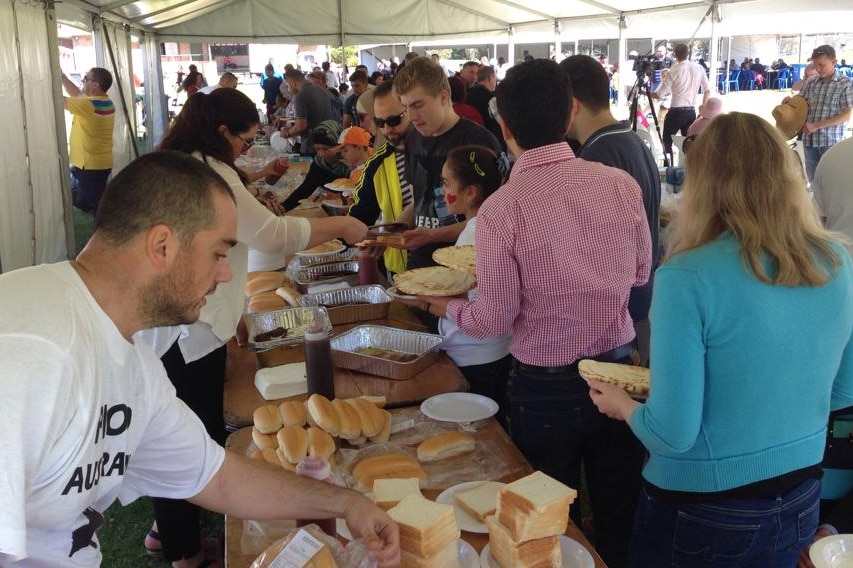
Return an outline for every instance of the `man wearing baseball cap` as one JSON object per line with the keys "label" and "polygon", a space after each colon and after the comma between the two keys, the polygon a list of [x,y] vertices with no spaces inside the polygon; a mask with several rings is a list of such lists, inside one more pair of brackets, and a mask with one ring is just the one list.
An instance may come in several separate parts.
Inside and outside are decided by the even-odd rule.
{"label": "man wearing baseball cap", "polygon": [[343,130],[338,140],[338,145],[330,149],[333,152],[340,152],[341,160],[352,169],[349,176],[350,180],[354,183],[358,182],[360,177],[365,163],[372,153],[371,144],[371,134],[359,126],[353,126]]}

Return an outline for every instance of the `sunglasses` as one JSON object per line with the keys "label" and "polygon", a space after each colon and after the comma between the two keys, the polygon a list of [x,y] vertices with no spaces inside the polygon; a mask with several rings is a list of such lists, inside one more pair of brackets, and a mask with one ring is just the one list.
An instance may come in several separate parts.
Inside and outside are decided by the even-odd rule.
{"label": "sunglasses", "polygon": [[391,128],[399,126],[401,123],[405,114],[405,110],[398,115],[396,115],[385,118],[374,117],[374,123],[377,128],[382,128],[386,126],[386,125]]}

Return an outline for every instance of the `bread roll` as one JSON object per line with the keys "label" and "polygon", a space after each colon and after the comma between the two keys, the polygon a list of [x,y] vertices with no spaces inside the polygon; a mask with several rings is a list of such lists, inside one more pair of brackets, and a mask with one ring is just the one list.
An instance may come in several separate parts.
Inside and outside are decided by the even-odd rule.
{"label": "bread roll", "polygon": [[393,418],[390,412],[383,409],[381,411],[383,418],[383,424],[382,429],[379,434],[371,438],[372,441],[379,442],[385,442],[389,440],[390,436],[392,421]]}
{"label": "bread roll", "polygon": [[409,478],[426,479],[427,475],[415,458],[402,454],[386,454],[367,458],[357,463],[353,469],[353,475],[364,488],[372,489],[375,480],[386,478]]}
{"label": "bread roll", "polygon": [[308,454],[323,458],[328,460],[334,453],[336,449],[335,443],[331,436],[325,431],[317,427],[310,427],[307,429],[308,441]]}
{"label": "bread roll", "polygon": [[245,287],[246,296],[251,297],[262,292],[269,291],[273,291],[280,287],[285,280],[285,275],[281,272],[274,272],[260,272],[252,273],[251,276],[247,275],[247,281]]}
{"label": "bread roll", "polygon": [[360,437],[362,433],[360,418],[358,413],[352,405],[346,403],[341,399],[336,399],[331,401],[337,413],[340,420],[340,427],[338,436],[343,439],[348,440],[354,440]]}
{"label": "bread roll", "polygon": [[384,409],[387,399],[385,395],[361,395],[359,398],[367,401],[373,404],[379,408]]}
{"label": "bread roll", "polygon": [[261,433],[255,426],[252,430],[252,439],[256,447],[262,450],[266,448],[270,448],[274,449],[278,447],[278,443],[275,434],[267,434]]}
{"label": "bread roll", "polygon": [[276,453],[279,460],[280,465],[285,469],[292,472],[296,473],[296,464],[292,464],[285,455],[280,447],[276,449]]}
{"label": "bread roll", "polygon": [[377,436],[381,432],[384,425],[384,417],[381,413],[380,409],[373,404],[361,398],[354,398],[352,399],[346,399],[346,402],[354,407],[359,415],[363,435],[369,437]]}
{"label": "bread roll", "polygon": [[277,434],[278,445],[288,462],[292,464],[296,464],[307,455],[308,449],[308,437],[307,433],[303,427],[293,425],[283,427]]}
{"label": "bread roll", "polygon": [[340,431],[340,418],[336,409],[325,396],[316,393],[311,395],[306,403],[306,409],[308,414],[315,424],[333,436],[337,436]]}
{"label": "bread roll", "polygon": [[263,292],[251,297],[248,304],[247,311],[250,313],[254,313],[277,310],[288,307],[284,300],[273,292]]}
{"label": "bread roll", "polygon": [[281,416],[277,405],[264,405],[255,409],[253,417],[255,427],[260,433],[267,434],[274,434],[282,427]]}
{"label": "bread roll", "polygon": [[306,422],[306,410],[302,401],[285,401],[279,404],[279,409],[283,426],[304,426]]}
{"label": "bread roll", "polygon": [[293,307],[299,307],[300,305],[299,300],[300,294],[294,289],[288,286],[280,286],[275,291],[276,295],[280,297],[289,305]]}
{"label": "bread roll", "polygon": [[268,448],[260,450],[262,456],[265,461],[274,465],[281,465],[277,454],[277,450],[272,448]]}
{"label": "bread roll", "polygon": [[431,437],[420,443],[417,449],[418,459],[423,462],[433,462],[470,452],[474,450],[475,446],[475,439],[470,435],[460,432],[445,432]]}

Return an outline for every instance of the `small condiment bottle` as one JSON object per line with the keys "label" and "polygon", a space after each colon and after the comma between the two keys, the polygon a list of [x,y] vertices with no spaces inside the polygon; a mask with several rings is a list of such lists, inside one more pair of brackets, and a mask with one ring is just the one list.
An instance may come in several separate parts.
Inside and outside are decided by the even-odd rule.
{"label": "small condiment bottle", "polygon": [[[297,475],[307,477],[328,483],[335,483],[329,462],[321,457],[310,455],[301,460],[298,464],[296,470]],[[336,518],[329,518],[320,520],[312,519],[297,520],[297,526],[304,526],[312,523],[317,524],[327,535],[336,536]]]}
{"label": "small condiment bottle", "polygon": [[269,175],[265,177],[265,182],[270,185],[275,185],[283,175],[287,172],[289,164],[287,158],[280,158],[275,160],[273,167],[275,173]]}
{"label": "small condiment bottle", "polygon": [[359,249],[358,256],[358,261],[359,265],[358,274],[359,284],[364,285],[377,284],[381,282],[377,259],[371,255],[369,255],[365,249]]}
{"label": "small condiment bottle", "polygon": [[319,323],[313,323],[304,337],[304,350],[306,367],[307,387],[308,395],[320,394],[331,400],[335,399],[334,378],[331,357],[330,341],[328,335]]}

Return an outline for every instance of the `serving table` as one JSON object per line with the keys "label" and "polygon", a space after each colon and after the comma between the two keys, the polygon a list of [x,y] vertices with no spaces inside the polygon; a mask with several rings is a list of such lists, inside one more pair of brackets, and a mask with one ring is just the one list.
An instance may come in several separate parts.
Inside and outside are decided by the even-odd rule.
{"label": "serving table", "polygon": [[[491,417],[473,424],[475,432],[470,432],[475,438],[478,445],[486,445],[489,449],[489,459],[493,460],[505,474],[499,477],[498,481],[509,482],[532,473],[533,469],[499,424],[495,418]],[[259,550],[243,552],[244,521],[227,514],[225,522],[226,541],[225,546],[225,568],[246,568],[262,550],[273,543],[264,541],[258,542]],[[251,428],[243,428],[229,435],[225,446],[230,450],[245,455],[251,443]],[[596,568],[606,568],[606,566],[579,528],[570,519],[565,534],[585,547],[593,557]],[[478,554],[488,542],[488,535],[463,531],[462,538],[476,549]],[[468,456],[463,455],[443,461],[458,463],[460,468],[464,468]],[[425,489],[421,491],[427,498],[435,499],[441,490],[436,489]],[[578,502],[572,506],[579,506]],[[399,412],[403,409],[392,411]]]}
{"label": "serving table", "polygon": [[[468,390],[468,385],[463,375],[445,353],[441,352],[435,363],[409,380],[393,380],[333,366],[336,395],[342,399],[364,395],[385,395],[389,408],[416,404],[436,394]],[[265,400],[254,385],[255,372],[259,369],[258,354],[238,345],[233,340],[229,343],[224,391],[224,417],[227,428],[231,431],[252,425],[254,409],[264,404],[276,404],[287,399]],[[397,302],[391,302],[387,318],[362,322],[424,332],[424,327],[407,307]],[[302,343],[279,349],[275,354],[277,363],[282,364],[305,361]],[[338,335],[360,324],[353,323],[334,326],[333,334]],[[295,400],[305,400],[307,394],[289,398]]]}

